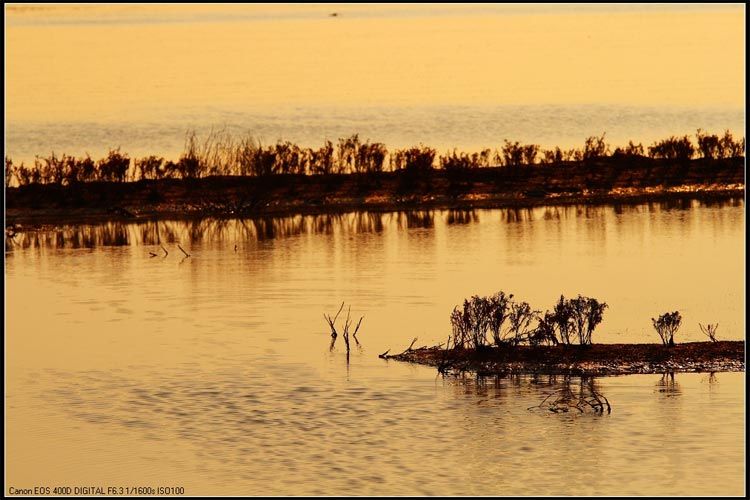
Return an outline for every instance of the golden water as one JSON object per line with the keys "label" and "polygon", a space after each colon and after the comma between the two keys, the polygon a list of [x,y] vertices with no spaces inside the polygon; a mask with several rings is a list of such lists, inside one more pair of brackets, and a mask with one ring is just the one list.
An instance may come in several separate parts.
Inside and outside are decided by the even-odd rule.
{"label": "golden water", "polygon": [[[527,410],[565,382],[541,377],[477,381],[439,378],[434,369],[381,360],[378,353],[403,350],[415,336],[419,345],[443,342],[449,331],[448,312],[466,296],[505,290],[541,309],[550,308],[560,293],[591,295],[609,303],[594,342],[657,342],[649,318],[679,308],[684,318],[677,341],[703,340],[697,323],[718,322],[720,339],[744,339],[744,202],[739,200],[717,204],[684,203],[394,214],[361,214],[257,220],[210,220],[64,227],[53,231],[21,234],[6,246],[6,486],[183,486],[187,494],[602,494],[742,494],[744,490],[744,373],[676,374],[673,382],[659,374],[604,378],[594,381],[613,406],[611,415],[557,415]],[[366,316],[348,364],[341,339],[331,352],[323,312],[333,314],[343,299],[352,305],[352,316]],[[177,243],[192,255],[185,259]]]}

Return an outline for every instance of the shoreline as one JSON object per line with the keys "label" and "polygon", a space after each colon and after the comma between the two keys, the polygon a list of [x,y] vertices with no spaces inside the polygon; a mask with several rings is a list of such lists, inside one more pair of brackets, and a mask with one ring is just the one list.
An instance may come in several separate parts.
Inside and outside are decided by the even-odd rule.
{"label": "shoreline", "polygon": [[694,160],[687,164],[649,160],[635,165],[624,165],[610,161],[588,164],[538,166],[517,170],[501,167],[485,168],[467,171],[457,178],[449,172],[435,170],[414,175],[408,172],[386,172],[375,176],[364,174],[337,174],[325,176],[211,177],[196,179],[144,180],[126,183],[94,182],[65,186],[48,184],[6,188],[6,225],[25,225],[29,226],[96,223],[112,221],[137,222],[163,219],[222,218],[250,218],[329,214],[361,211],[384,212],[431,210],[465,210],[570,205],[636,204],[677,200],[718,201],[745,197],[744,159],[707,161]]}
{"label": "shoreline", "polygon": [[490,347],[480,351],[459,349],[444,350],[438,347],[413,349],[394,355],[380,354],[383,359],[414,363],[436,367],[440,373],[474,372],[479,376],[500,376],[522,374],[534,375],[605,376],[636,374],[745,372],[745,341],[708,341],[677,344],[673,347],[656,344],[594,344],[590,346],[538,346]]}

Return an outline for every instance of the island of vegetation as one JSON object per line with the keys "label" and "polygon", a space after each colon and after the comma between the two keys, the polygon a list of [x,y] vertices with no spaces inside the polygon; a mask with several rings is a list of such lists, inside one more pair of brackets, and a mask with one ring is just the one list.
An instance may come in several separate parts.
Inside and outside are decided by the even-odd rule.
{"label": "island of vegetation", "polygon": [[717,199],[744,196],[745,138],[736,140],[730,132],[711,134],[698,130],[695,144],[689,136],[666,138],[647,147],[631,142],[626,146],[612,148],[603,135],[586,138],[583,148],[543,150],[539,145],[507,141],[498,149],[469,153],[454,151],[441,154],[424,145],[389,151],[384,144],[362,141],[357,134],[313,150],[286,141],[265,146],[249,137],[237,139],[225,131],[212,132],[200,140],[194,132],[187,135],[185,150],[176,162],[155,156],[134,159],[117,149],[98,161],[69,155],[37,157],[31,166],[5,158],[6,224],[25,225],[100,222],[111,220],[199,217],[247,217],[345,212],[357,210],[378,211],[491,208],[590,203],[633,203],[679,198]]}
{"label": "island of vegetation", "polygon": [[745,371],[744,341],[723,341],[716,338],[718,324],[697,325],[709,340],[703,342],[675,343],[675,335],[683,322],[679,311],[667,312],[652,320],[653,327],[662,343],[638,344],[593,344],[592,334],[602,319],[607,305],[593,298],[580,296],[568,300],[562,295],[551,311],[534,311],[527,302],[517,302],[512,295],[500,292],[488,297],[475,296],[464,301],[463,307],[456,307],[450,317],[452,332],[444,344],[413,349],[415,338],[407,349],[399,354],[389,355],[390,350],[380,355],[381,358],[423,364],[436,367],[440,373],[473,372],[481,376],[501,376],[523,374],[586,376],[689,372]]}

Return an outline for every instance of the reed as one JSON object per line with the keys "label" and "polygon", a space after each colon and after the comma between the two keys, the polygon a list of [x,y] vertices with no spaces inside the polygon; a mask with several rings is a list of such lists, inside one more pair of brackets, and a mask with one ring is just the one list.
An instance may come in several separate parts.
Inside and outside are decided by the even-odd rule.
{"label": "reed", "polygon": [[[452,185],[457,186],[466,179],[464,173],[482,168],[545,165],[562,165],[568,162],[588,162],[610,158],[614,161],[625,160],[624,166],[636,157],[646,161],[644,146],[631,141],[625,146],[612,148],[605,140],[606,134],[586,138],[582,149],[541,149],[539,145],[505,140],[499,150],[486,149],[476,152],[450,151],[438,156],[435,149],[422,144],[414,147],[389,151],[383,143],[360,139],[358,133],[338,140],[336,144],[327,140],[318,148],[302,147],[289,141],[279,141],[268,146],[250,135],[234,136],[226,128],[211,129],[203,138],[192,129],[186,133],[184,150],[176,161],[152,155],[132,161],[120,148],[110,149],[106,157],[95,162],[89,155],[79,158],[63,154],[59,156],[54,152],[45,157],[36,156],[33,166],[15,165],[9,156],[5,157],[5,187],[39,184],[69,185],[82,182],[119,182],[175,178],[188,179],[226,175],[262,177],[276,175],[378,174],[386,171],[407,172],[403,187],[407,190],[417,187],[420,179],[428,181],[432,170],[441,169],[449,173]],[[648,158],[687,161],[696,156],[703,159],[721,159],[745,157],[745,138],[736,139],[728,129],[721,135],[708,133],[699,128],[696,134],[697,147],[688,136],[672,137],[655,142],[646,149]]]}

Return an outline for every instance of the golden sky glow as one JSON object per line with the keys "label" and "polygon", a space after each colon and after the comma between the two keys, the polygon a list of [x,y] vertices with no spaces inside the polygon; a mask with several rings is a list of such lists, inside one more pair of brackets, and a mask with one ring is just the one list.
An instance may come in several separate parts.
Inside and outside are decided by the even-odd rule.
{"label": "golden sky glow", "polygon": [[489,11],[456,6],[424,8],[429,15],[420,15],[420,6],[371,6],[366,10],[336,6],[343,13],[334,19],[326,14],[333,7],[267,6],[253,6],[227,6],[215,10],[207,6],[121,6],[52,10],[9,10],[6,37],[7,120],[61,119],[73,113],[94,120],[112,117],[147,118],[165,105],[197,105],[272,106],[280,104],[301,105],[557,104],[602,103],[665,106],[744,106],[744,8],[631,10],[622,6],[610,12],[588,8],[582,12],[514,10]]}

